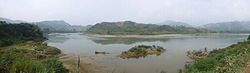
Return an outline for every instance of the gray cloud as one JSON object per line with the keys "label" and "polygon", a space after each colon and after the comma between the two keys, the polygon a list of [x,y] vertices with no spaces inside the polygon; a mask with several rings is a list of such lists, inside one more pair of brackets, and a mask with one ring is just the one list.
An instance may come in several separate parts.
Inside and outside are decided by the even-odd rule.
{"label": "gray cloud", "polygon": [[117,21],[130,20],[138,22],[152,23],[156,23],[161,22],[167,20],[173,20],[186,22],[195,25],[199,25],[208,23],[213,22],[230,21],[237,20],[250,20],[250,0],[0,0],[0,17],[6,17],[12,19],[18,19],[28,21],[56,20],[64,20],[72,24],[77,25],[83,25],[94,24],[98,22],[105,21]]}

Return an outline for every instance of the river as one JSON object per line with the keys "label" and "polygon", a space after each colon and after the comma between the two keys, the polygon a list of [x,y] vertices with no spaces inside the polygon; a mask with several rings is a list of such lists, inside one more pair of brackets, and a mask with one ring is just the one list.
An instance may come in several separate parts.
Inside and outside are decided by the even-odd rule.
{"label": "river", "polygon": [[[86,57],[91,57],[91,60],[82,60],[85,61],[91,61],[91,62],[84,62],[92,65],[92,61],[97,64],[93,64],[99,66],[94,66],[91,68],[95,68],[93,72],[116,73],[159,73],[163,72],[170,73],[178,73],[179,69],[183,69],[186,62],[190,60],[186,55],[186,52],[190,50],[200,50],[206,48],[209,50],[212,50],[218,48],[223,48],[235,43],[246,40],[249,34],[191,34],[183,34],[168,36],[145,36],[135,37],[137,36],[129,37],[110,37],[94,36],[84,35],[80,33],[53,33],[49,34],[47,42],[49,46],[57,47],[57,48],[61,49],[63,53],[68,54],[75,54]],[[155,45],[164,47],[167,51],[158,56],[152,55],[137,59],[124,59],[117,57],[122,51],[126,51],[130,48],[137,45],[142,45],[140,44],[147,45]],[[94,52],[96,51],[104,51],[110,53],[105,55],[96,55]]]}

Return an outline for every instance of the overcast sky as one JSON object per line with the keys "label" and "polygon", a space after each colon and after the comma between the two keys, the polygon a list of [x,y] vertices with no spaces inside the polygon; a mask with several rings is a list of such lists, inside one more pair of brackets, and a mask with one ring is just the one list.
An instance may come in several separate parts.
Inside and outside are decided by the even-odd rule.
{"label": "overcast sky", "polygon": [[32,22],[36,21],[51,20],[64,20],[69,23],[73,25],[86,25],[93,24],[104,21],[120,21],[129,20],[138,22],[149,23],[157,23],[162,22],[167,20],[171,20],[185,22],[194,25],[202,25],[202,24],[218,22],[239,20],[240,21],[250,20],[250,0],[0,0],[0,17],[3,17],[16,20],[22,20]]}

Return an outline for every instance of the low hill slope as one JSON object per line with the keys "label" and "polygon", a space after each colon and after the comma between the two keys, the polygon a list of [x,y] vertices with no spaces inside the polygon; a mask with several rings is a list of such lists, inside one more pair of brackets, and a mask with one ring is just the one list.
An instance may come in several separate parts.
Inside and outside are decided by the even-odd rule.
{"label": "low hill slope", "polygon": [[150,24],[138,23],[130,21],[122,21],[120,22],[104,22],[98,23],[93,26],[87,30],[87,33],[93,34],[97,34],[114,35],[153,35],[162,34],[179,33],[190,33],[205,32],[205,31],[194,28],[188,27],[172,27],[168,25],[162,25]]}

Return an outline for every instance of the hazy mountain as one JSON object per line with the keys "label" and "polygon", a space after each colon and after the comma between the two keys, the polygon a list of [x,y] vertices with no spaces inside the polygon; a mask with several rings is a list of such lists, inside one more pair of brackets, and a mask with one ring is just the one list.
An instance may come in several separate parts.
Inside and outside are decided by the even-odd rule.
{"label": "hazy mountain", "polygon": [[72,25],[71,28],[73,31],[77,31],[80,32],[85,31],[91,27],[92,25],[83,26],[79,25]]}
{"label": "hazy mountain", "polygon": [[34,24],[38,25],[43,31],[54,32],[60,31],[64,32],[67,31],[71,31],[71,29],[67,27],[71,27],[71,25],[61,20],[58,21],[47,21],[35,22]]}
{"label": "hazy mountain", "polygon": [[174,27],[184,26],[185,27],[192,27],[192,25],[182,22],[173,21],[167,20],[169,21],[165,21],[157,24],[164,25],[168,25]]}
{"label": "hazy mountain", "polygon": [[89,29],[86,31],[93,34],[112,34],[110,35],[117,34],[139,34],[143,35],[146,34],[144,35],[153,34],[159,34],[176,33],[191,33],[202,32],[204,31],[195,28],[181,27],[172,27],[168,25],[162,25],[150,24],[138,23],[130,21],[123,21],[119,22],[104,22],[98,23],[93,26]]}
{"label": "hazy mountain", "polygon": [[83,26],[79,25],[71,25],[68,23],[62,20],[56,20],[54,21],[47,21],[35,22],[34,24],[38,25],[43,31],[48,32],[79,32],[84,31],[87,29]]}
{"label": "hazy mountain", "polygon": [[26,21],[18,20],[13,20],[6,18],[0,17],[0,21],[4,21],[8,23],[28,23]]}
{"label": "hazy mountain", "polygon": [[230,22],[226,22],[212,23],[201,26],[200,27],[200,28],[204,28],[210,30],[218,32],[228,32],[237,33],[241,32],[242,33],[246,32],[250,32],[250,21],[234,21]]}
{"label": "hazy mountain", "polygon": [[62,20],[47,21],[35,22],[29,22],[18,20],[13,20],[1,17],[0,16],[0,21],[5,21],[7,23],[32,23],[38,26],[42,31],[47,32],[79,32],[86,31],[89,27],[90,29],[90,26],[86,26],[86,27],[79,25],[71,25],[68,23]]}

